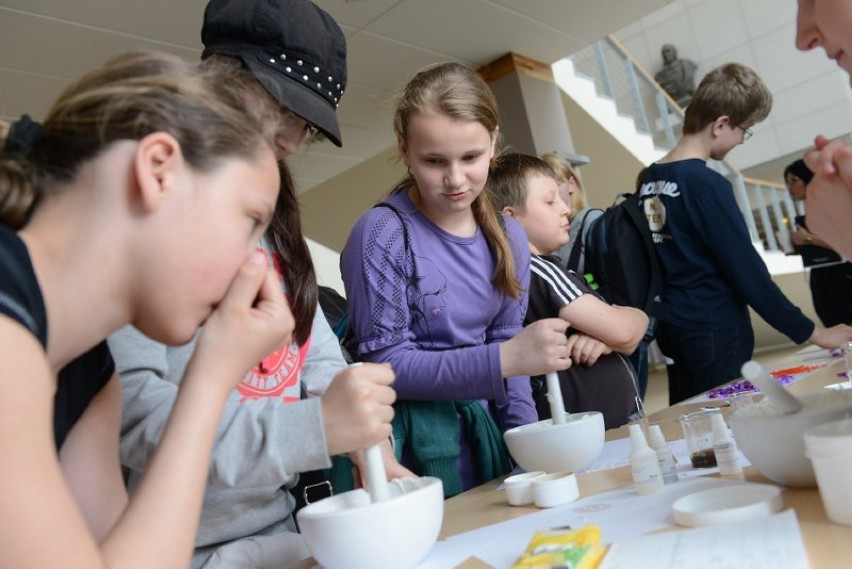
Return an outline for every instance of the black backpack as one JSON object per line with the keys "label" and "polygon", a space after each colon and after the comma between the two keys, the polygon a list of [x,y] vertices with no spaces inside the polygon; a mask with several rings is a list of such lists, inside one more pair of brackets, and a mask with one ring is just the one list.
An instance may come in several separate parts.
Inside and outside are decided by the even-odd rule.
{"label": "black backpack", "polygon": [[652,337],[656,326],[656,314],[661,302],[664,289],[662,267],[658,260],[649,225],[642,211],[638,194],[622,193],[616,197],[615,202],[600,216],[591,222],[585,244],[585,259],[584,270],[586,279],[597,285],[596,291],[610,303],[616,305],[629,306],[643,310],[649,317],[649,327],[646,337]]}

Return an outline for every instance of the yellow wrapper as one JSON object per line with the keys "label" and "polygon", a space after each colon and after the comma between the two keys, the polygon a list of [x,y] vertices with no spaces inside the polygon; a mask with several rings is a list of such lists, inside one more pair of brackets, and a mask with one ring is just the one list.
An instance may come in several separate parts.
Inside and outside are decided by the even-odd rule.
{"label": "yellow wrapper", "polygon": [[587,525],[575,530],[549,530],[538,532],[534,535],[523,555],[513,564],[511,569],[596,569],[604,553],[605,549],[601,542],[601,534],[599,526]]}

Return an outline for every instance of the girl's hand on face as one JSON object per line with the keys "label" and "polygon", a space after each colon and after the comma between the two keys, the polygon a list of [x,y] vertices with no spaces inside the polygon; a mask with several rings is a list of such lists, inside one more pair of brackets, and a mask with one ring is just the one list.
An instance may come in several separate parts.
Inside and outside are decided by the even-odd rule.
{"label": "girl's hand on face", "polygon": [[574,363],[578,363],[588,367],[594,365],[600,356],[612,353],[612,349],[605,343],[593,337],[579,333],[568,336],[568,347],[571,353],[571,358]]}
{"label": "girl's hand on face", "polygon": [[268,267],[265,255],[255,251],[240,268],[224,298],[208,318],[201,331],[194,358],[196,365],[204,363],[218,368],[227,367],[231,373],[216,373],[217,376],[231,377],[232,381],[228,387],[232,387],[244,376],[245,372],[265,357],[290,341],[294,325],[294,319],[275,273]]}
{"label": "girl's hand on face", "polygon": [[561,318],[551,318],[537,321],[527,326],[516,336],[500,345],[500,353],[501,369],[504,377],[511,377],[521,375],[540,375],[553,371],[568,369],[571,365],[570,352],[566,335],[569,323]]}

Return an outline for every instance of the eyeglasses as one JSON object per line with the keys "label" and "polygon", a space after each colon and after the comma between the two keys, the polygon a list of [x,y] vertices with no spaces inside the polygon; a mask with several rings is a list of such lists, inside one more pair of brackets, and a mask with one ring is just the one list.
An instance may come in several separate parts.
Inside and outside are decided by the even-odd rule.
{"label": "eyeglasses", "polygon": [[747,141],[748,140],[752,137],[753,133],[751,130],[736,124],[736,128],[738,128],[742,130],[744,134],[743,135],[743,141]]}
{"label": "eyeglasses", "polygon": [[283,121],[289,128],[293,128],[298,125],[304,129],[305,135],[308,140],[314,140],[322,136],[318,129],[288,109],[281,108],[281,114]]}

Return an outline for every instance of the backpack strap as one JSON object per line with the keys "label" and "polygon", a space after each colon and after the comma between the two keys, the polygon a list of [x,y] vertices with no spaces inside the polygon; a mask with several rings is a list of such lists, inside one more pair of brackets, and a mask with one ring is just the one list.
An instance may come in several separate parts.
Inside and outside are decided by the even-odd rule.
{"label": "backpack strap", "polygon": [[402,227],[404,243],[406,253],[410,253],[410,241],[407,226],[401,213],[397,207],[387,202],[382,201],[373,206],[375,208],[382,207],[391,210],[397,217]]}
{"label": "backpack strap", "polygon": [[594,211],[604,211],[598,208],[588,208],[582,218],[575,242],[572,245],[570,254],[566,264],[567,268],[576,272],[579,267],[579,263],[580,255],[583,249],[583,245],[586,222],[590,213]]}
{"label": "backpack strap", "polygon": [[[624,194],[626,210],[631,219],[639,229],[650,255],[649,262],[651,266],[651,290],[662,290],[663,285],[662,272],[662,266],[659,262],[647,220],[640,209],[638,193]],[[656,326],[656,314],[662,299],[657,295],[646,302],[645,311],[649,316],[648,334],[652,336]]]}

